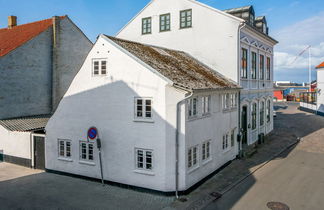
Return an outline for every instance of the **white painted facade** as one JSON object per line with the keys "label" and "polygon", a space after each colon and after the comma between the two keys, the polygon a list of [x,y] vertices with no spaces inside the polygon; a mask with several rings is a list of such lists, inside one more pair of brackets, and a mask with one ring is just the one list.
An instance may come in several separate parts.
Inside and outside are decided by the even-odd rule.
{"label": "white painted facade", "polygon": [[324,83],[324,68],[320,68],[318,69],[317,70],[317,90],[318,88],[317,97],[317,112],[319,112],[319,114],[324,115]]}
{"label": "white painted facade", "polygon": [[[101,179],[97,145],[94,142],[94,161],[81,161],[80,141],[87,141],[87,130],[94,125],[98,130],[102,144],[103,176],[105,180],[140,187],[166,192],[175,191],[176,123],[177,111],[177,103],[185,98],[188,92],[174,87],[170,81],[162,76],[106,37],[101,35],[97,41],[58,107],[56,111],[46,126],[46,168],[52,170]],[[186,100],[181,104],[179,128],[179,190],[186,190],[221,166],[235,158],[238,153],[238,147],[236,139],[238,120],[238,106],[226,111],[222,109],[222,95],[226,93],[238,94],[238,90],[231,89],[227,91],[195,92],[193,96],[198,99],[198,113],[196,117],[188,119],[188,106]],[[135,107],[134,100],[139,97],[152,99],[152,120],[139,120],[135,118]],[[153,164],[151,170],[138,169],[136,162],[136,149],[142,149],[152,152]],[[92,59],[107,59],[107,76],[92,76]],[[71,157],[59,157],[59,140],[68,140],[71,144]],[[222,146],[223,135],[232,131],[229,129],[234,129],[234,145],[223,151]],[[188,151],[192,146],[198,146],[196,166],[188,168]],[[201,96],[211,96],[210,113],[203,116],[201,112]],[[202,162],[202,144],[210,140],[210,158]]]}
{"label": "white painted facade", "polygon": [[[273,47],[277,42],[255,30],[243,25],[244,20],[203,4],[198,1],[192,0],[153,0],[117,34],[117,37],[165,47],[184,51],[189,53],[211,67],[234,81],[238,82],[244,89],[241,95],[241,107],[248,106],[247,121],[250,128],[252,122],[251,109],[253,103],[257,103],[257,128],[253,130],[248,127],[247,134],[247,144],[252,144],[256,142],[260,133],[267,134],[273,130],[273,104],[272,100],[273,96]],[[259,80],[259,62],[257,62],[257,80],[251,80],[250,62],[251,62],[250,56],[252,51],[256,52],[258,56],[262,54],[271,58],[271,75],[270,80]],[[260,103],[270,101],[271,114],[270,121],[261,126],[260,123]],[[248,79],[241,79],[241,48],[245,46],[248,50]],[[192,9],[192,27],[180,29],[180,12],[187,9]],[[171,31],[159,32],[159,19],[161,14],[166,14],[170,12],[171,22]],[[152,32],[149,34],[142,34],[142,18],[152,17]]]}

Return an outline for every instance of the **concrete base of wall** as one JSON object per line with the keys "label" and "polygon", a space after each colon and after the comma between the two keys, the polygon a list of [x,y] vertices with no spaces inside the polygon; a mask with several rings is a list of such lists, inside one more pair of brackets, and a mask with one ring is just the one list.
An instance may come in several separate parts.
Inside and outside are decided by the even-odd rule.
{"label": "concrete base of wall", "polygon": [[[104,180],[104,183],[107,184],[114,186],[117,186],[122,188],[129,189],[141,192],[150,193],[159,195],[170,196],[175,196],[175,192],[174,191],[168,192],[154,190],[146,188],[138,187],[136,186],[119,183],[106,180]],[[216,174],[218,173],[231,163],[233,161],[229,161],[218,169],[213,172],[194,185],[192,186],[188,189],[184,191],[179,191],[178,194],[181,195],[186,195],[190,193],[208,180]],[[67,176],[78,178],[79,178],[92,181],[101,182],[101,180],[96,178],[89,177],[81,175],[64,172],[49,169],[45,169],[46,172],[51,173]]]}
{"label": "concrete base of wall", "polygon": [[6,162],[19,165],[26,167],[30,167],[32,166],[31,163],[32,162],[31,159],[28,159],[17,157],[4,154],[2,156],[3,161]]}

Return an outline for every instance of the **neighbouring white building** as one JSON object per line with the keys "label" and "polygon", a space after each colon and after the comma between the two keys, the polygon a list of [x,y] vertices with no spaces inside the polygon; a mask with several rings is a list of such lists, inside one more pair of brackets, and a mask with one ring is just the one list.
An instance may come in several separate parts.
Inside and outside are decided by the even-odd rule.
{"label": "neighbouring white building", "polygon": [[316,66],[317,74],[317,80],[316,84],[317,86],[314,92],[306,92],[300,93],[300,100],[301,98],[300,107],[301,110],[311,112],[319,115],[324,116],[324,93],[323,95],[324,87],[324,62]]}
{"label": "neighbouring white building", "polygon": [[50,171],[57,171],[101,179],[97,142],[87,138],[87,130],[93,126],[97,128],[102,147],[101,151],[102,155],[103,179],[112,182],[156,190],[164,192],[185,191],[216,170],[238,156],[239,146],[236,138],[238,131],[238,96],[240,88],[235,82],[223,76],[185,52],[129,41],[104,35],[100,35],[70,87],[46,127],[46,168]]}
{"label": "neighbouring white building", "polygon": [[173,49],[182,50],[189,53],[210,67],[214,69],[238,83],[244,88],[240,96],[240,123],[241,131],[243,136],[242,140],[243,146],[254,144],[263,134],[267,134],[273,130],[273,48],[277,41],[268,35],[268,29],[265,17],[255,17],[255,13],[252,6],[237,8],[223,11],[213,8],[195,0],[153,0],[141,11],[125,26],[118,32],[117,37],[136,41],[148,44],[157,45]]}

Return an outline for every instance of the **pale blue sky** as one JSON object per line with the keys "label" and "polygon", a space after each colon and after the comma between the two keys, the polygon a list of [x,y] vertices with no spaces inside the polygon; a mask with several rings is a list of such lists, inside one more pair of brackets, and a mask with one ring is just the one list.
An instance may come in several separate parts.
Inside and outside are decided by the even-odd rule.
{"label": "pale blue sky", "polygon": [[[290,65],[296,54],[309,44],[314,45],[314,65],[321,60],[324,60],[324,4],[323,0],[264,0],[199,0],[201,2],[222,10],[230,8],[248,5],[253,5],[257,15],[266,15],[270,29],[270,35],[281,42],[276,49],[276,57],[275,80],[291,80],[300,82],[307,80],[307,72],[305,68],[306,57],[299,59],[294,65]],[[55,15],[68,15],[92,41],[95,41],[97,34],[104,33],[112,36],[121,28],[150,1],[148,0],[53,0],[49,1],[39,0],[0,0],[0,28],[6,27],[7,23],[7,16],[12,15],[18,16],[18,24],[26,23],[48,18]]]}

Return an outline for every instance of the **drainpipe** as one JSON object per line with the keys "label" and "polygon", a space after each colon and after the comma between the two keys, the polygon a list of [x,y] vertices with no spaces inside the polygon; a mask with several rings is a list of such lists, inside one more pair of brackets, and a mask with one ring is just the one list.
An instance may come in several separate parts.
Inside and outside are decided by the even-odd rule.
{"label": "drainpipe", "polygon": [[[238,74],[238,84],[240,84],[240,71],[241,65],[240,67],[241,61],[240,55],[241,47],[240,36],[242,28],[245,27],[246,23],[245,22],[241,22],[238,29],[238,60],[237,64]],[[240,134],[239,150],[239,154],[241,157],[242,143],[241,124],[241,91],[240,89],[238,96],[238,130]]]}
{"label": "drainpipe", "polygon": [[176,118],[176,137],[175,158],[176,156],[175,165],[175,195],[177,200],[179,197],[178,193],[179,189],[178,190],[179,180],[179,134],[180,124],[179,126],[180,118],[180,107],[181,103],[192,97],[193,93],[192,90],[185,89],[181,87],[174,85],[177,88],[187,91],[190,94],[177,103]]}

